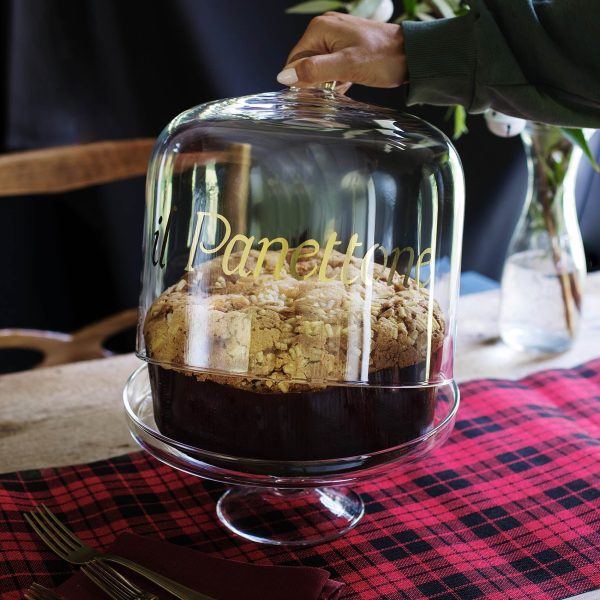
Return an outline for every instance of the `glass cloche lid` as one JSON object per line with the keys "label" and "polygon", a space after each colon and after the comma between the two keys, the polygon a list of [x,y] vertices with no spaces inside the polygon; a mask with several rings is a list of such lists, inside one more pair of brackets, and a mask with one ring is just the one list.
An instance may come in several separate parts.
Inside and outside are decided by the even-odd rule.
{"label": "glass cloche lid", "polygon": [[[452,380],[454,318],[458,287],[463,200],[462,170],[454,147],[440,131],[420,119],[383,108],[366,105],[327,90],[291,90],[212,102],[186,111],[171,122],[157,142],[148,174],[145,255],[137,354],[149,363],[157,425],[164,433],[185,442],[230,455],[283,460],[332,458],[382,450],[426,432],[433,419],[436,388]],[[239,421],[259,419],[255,433],[239,437]],[[411,400],[401,403],[399,389]]]}

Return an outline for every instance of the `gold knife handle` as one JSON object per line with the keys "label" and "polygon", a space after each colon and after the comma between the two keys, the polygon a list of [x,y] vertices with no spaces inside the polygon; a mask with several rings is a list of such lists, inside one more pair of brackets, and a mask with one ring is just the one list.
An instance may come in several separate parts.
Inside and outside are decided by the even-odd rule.
{"label": "gold knife handle", "polygon": [[181,600],[217,600],[214,598],[193,590],[183,585],[153,571],[126,558],[110,554],[103,554],[101,559],[121,565],[137,573],[157,585],[177,598]]}

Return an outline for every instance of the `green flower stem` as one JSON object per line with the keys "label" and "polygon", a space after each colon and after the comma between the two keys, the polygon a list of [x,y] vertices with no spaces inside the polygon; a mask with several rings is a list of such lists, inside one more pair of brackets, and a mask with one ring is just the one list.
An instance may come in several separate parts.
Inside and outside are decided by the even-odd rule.
{"label": "green flower stem", "polygon": [[[542,202],[543,223],[550,239],[550,244],[554,266],[560,285],[566,326],[571,336],[575,334],[575,316],[581,305],[581,291],[576,277],[573,272],[565,272],[562,250],[554,212],[555,206],[562,194],[562,188],[573,148],[572,144],[563,136],[559,128],[553,127],[547,127],[545,132],[538,136],[532,135],[532,144],[535,157],[533,163],[537,172],[538,192]],[[532,198],[532,202],[536,202],[536,198]]]}

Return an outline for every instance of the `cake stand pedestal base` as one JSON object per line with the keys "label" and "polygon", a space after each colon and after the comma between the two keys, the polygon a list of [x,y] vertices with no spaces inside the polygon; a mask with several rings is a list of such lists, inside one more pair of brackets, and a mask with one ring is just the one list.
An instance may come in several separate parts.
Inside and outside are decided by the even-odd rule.
{"label": "cake stand pedestal base", "polygon": [[357,525],[364,513],[364,505],[360,497],[354,492],[346,488],[335,488],[285,489],[235,486],[224,493],[217,505],[217,513],[220,520],[227,528],[236,534],[252,541],[276,545],[295,546],[308,546],[331,540],[343,535]]}

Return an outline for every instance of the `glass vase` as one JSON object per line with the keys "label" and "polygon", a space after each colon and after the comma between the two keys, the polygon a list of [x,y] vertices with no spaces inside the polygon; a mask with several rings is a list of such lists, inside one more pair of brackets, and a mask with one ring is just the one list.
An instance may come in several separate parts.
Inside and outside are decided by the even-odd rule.
{"label": "glass vase", "polygon": [[502,276],[502,294],[499,326],[502,340],[512,348],[535,353],[557,353],[566,351],[571,347],[578,331],[582,300],[582,291],[586,273],[586,263],[575,203],[575,180],[582,152],[567,140],[558,127],[535,123],[529,123],[522,135],[527,157],[528,171],[528,190],[523,210],[509,246]]}

